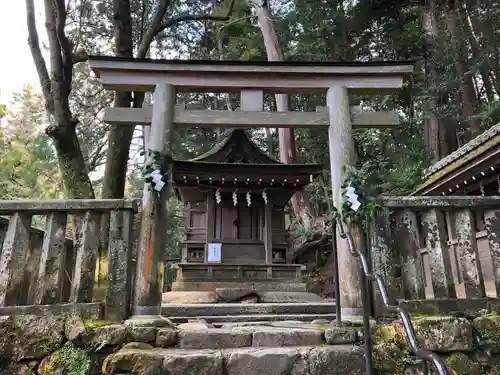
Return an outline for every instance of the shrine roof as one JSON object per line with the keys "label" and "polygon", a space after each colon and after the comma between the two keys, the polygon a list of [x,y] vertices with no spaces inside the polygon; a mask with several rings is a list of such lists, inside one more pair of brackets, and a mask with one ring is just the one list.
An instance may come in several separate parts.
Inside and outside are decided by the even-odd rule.
{"label": "shrine roof", "polygon": [[297,186],[307,185],[310,181],[310,176],[316,176],[320,174],[323,168],[321,164],[283,164],[270,157],[257,146],[250,138],[244,129],[233,129],[225,138],[209,151],[191,160],[174,160],[175,174],[174,179],[179,181],[187,179],[192,179],[194,174],[196,179],[201,181],[209,179],[214,181],[228,179],[237,180],[244,179],[251,182],[266,181],[290,181],[298,182]]}
{"label": "shrine roof", "polygon": [[312,66],[333,67],[355,66],[359,67],[382,66],[410,66],[412,71],[416,60],[383,60],[361,61],[311,61],[305,60],[291,61],[247,60],[214,60],[192,59],[162,59],[142,58],[124,57],[97,55],[93,55],[88,58],[93,61],[137,62],[143,62],[159,64],[188,65],[187,66],[205,65],[220,66],[230,65],[233,66],[250,66],[277,67],[281,66],[286,67],[303,66],[308,67]]}
{"label": "shrine roof", "polygon": [[495,125],[467,143],[429,167],[424,172],[424,181],[411,195],[425,195],[431,193],[435,193],[448,194],[473,183],[480,180],[493,171],[500,162],[500,123]]}
{"label": "shrine roof", "polygon": [[247,132],[242,129],[233,129],[227,136],[210,150],[203,154],[187,161],[194,162],[237,163],[260,164],[282,164],[270,157],[257,146],[249,137]]}

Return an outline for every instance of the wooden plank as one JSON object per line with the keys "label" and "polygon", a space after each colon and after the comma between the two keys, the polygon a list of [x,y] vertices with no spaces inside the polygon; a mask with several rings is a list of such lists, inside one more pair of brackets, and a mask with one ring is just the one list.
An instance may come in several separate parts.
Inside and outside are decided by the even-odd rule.
{"label": "wooden plank", "polygon": [[359,93],[376,92],[395,92],[402,88],[404,78],[413,72],[413,63],[404,62],[386,63],[291,63],[273,65],[251,62],[230,63],[226,62],[169,61],[121,59],[101,57],[93,57],[90,61],[91,68],[100,79],[101,83],[108,89],[133,91],[152,91],[157,83],[175,85],[178,92],[238,92],[242,89],[260,89],[273,93],[288,93],[309,92],[313,90],[326,91],[329,87],[342,86]]}
{"label": "wooden plank", "polygon": [[492,259],[493,277],[497,296],[500,297],[500,209],[491,209],[484,212],[485,223],[485,227],[487,234],[488,243],[490,251],[491,261]]}
{"label": "wooden plank", "polygon": [[485,287],[482,270],[479,257],[473,211],[468,208],[458,210],[455,214],[457,249],[461,266],[466,298],[486,297]]}
{"label": "wooden plank", "polygon": [[2,249],[0,260],[0,306],[17,305],[22,305],[26,303],[27,295],[27,289],[25,285],[25,267],[30,248],[31,215],[23,213],[14,213],[10,218]]}
{"label": "wooden plank", "polygon": [[65,213],[57,212],[53,212],[47,215],[43,241],[41,259],[36,286],[35,304],[48,304],[59,303],[63,301],[63,289],[64,273],[66,258],[66,250],[65,246],[66,240],[65,233],[66,235],[67,216]]}
{"label": "wooden plank", "polygon": [[212,72],[222,75],[229,73],[246,73],[299,74],[303,75],[320,74],[357,74],[361,75],[372,74],[411,74],[414,69],[412,61],[363,62],[304,62],[230,61],[183,60],[139,59],[120,58],[105,56],[91,56],[89,60],[91,69],[98,73],[105,70],[134,70],[146,72],[158,71],[162,72]]}
{"label": "wooden plank", "polygon": [[[202,127],[216,127],[249,128],[258,127],[281,128],[329,127],[329,118],[328,111],[322,108],[317,112],[272,112],[259,110],[255,111],[246,110],[238,111],[206,110],[187,110],[177,107],[175,111],[174,123],[178,126]],[[104,122],[112,125],[133,126],[139,125],[147,126],[151,125],[152,112],[152,106],[142,108],[105,108]],[[399,126],[399,115],[393,111],[371,112],[361,112],[356,109],[351,109],[351,119],[353,128],[361,128],[374,127],[381,128]]]}
{"label": "wooden plank", "polygon": [[33,215],[39,214],[43,215],[50,211],[55,211],[72,213],[83,212],[88,210],[99,211],[107,211],[115,209],[130,209],[137,211],[139,200],[109,199],[69,199],[67,200],[0,200],[0,215],[7,215],[18,211],[27,212]]}
{"label": "wooden plank", "polygon": [[130,316],[132,261],[133,216],[133,212],[129,210],[113,210],[110,215],[110,228],[108,252],[108,278],[109,282],[106,292],[106,318],[117,321],[124,320]]}
{"label": "wooden plank", "polygon": [[432,285],[435,298],[456,298],[456,292],[450,260],[448,247],[446,243],[446,232],[443,213],[434,208],[424,212],[422,221],[426,232],[426,246],[428,251],[431,273]]}
{"label": "wooden plank", "polygon": [[403,75],[396,74],[376,75],[342,74],[331,75],[321,74],[303,75],[283,74],[279,76],[272,73],[255,75],[255,73],[228,73],[223,76],[219,73],[206,73],[202,75],[191,72],[187,73],[169,72],[143,72],[132,70],[128,71],[110,70],[102,70],[100,74],[100,82],[106,89],[115,90],[138,91],[153,91],[157,83],[174,85],[179,92],[217,92],[222,93],[239,92],[243,89],[260,89],[267,93],[298,94],[316,92],[325,92],[330,87],[345,87],[351,93],[360,95],[381,94],[390,94],[399,92],[403,85]]}

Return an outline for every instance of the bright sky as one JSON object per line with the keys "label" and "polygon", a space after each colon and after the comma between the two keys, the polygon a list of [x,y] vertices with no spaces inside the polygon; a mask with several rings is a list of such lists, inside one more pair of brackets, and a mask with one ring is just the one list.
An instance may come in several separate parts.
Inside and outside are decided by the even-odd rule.
{"label": "bright sky", "polygon": [[[36,87],[40,87],[37,74],[27,42],[27,33],[26,20],[25,1],[16,0],[9,2],[9,10],[0,12],[0,44],[3,52],[0,57],[0,103],[7,104],[9,103],[13,93],[21,90],[24,85],[29,83]],[[43,0],[34,0],[37,17],[39,35],[41,42],[46,39],[43,27]]]}

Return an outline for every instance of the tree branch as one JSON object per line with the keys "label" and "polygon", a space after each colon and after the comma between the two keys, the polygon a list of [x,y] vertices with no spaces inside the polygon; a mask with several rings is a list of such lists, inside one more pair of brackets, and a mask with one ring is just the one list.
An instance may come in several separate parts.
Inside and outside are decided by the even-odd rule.
{"label": "tree branch", "polygon": [[60,45],[63,58],[63,62],[66,64],[71,64],[72,55],[72,51],[71,44],[65,33],[65,27],[67,14],[66,11],[66,5],[64,0],[53,0],[53,6],[55,10],[56,32],[58,40]]}
{"label": "tree branch", "polygon": [[75,53],[72,58],[72,63],[75,64],[82,62],[87,61],[89,56],[88,55],[87,51],[83,48],[79,48]]}
{"label": "tree branch", "polygon": [[173,17],[170,18],[160,25],[156,33],[158,33],[166,29],[182,22],[200,20],[223,21],[228,21],[233,11],[236,1],[237,0],[231,0],[228,11],[225,15],[218,15],[220,16],[209,14],[200,14],[196,15],[186,14]]}
{"label": "tree branch", "polygon": [[141,58],[145,57],[155,36],[162,30],[159,30],[162,20],[165,15],[170,2],[169,0],[161,0],[155,13],[150,27],[144,34],[139,46],[137,54],[137,58]]}
{"label": "tree branch", "polygon": [[34,1],[32,0],[26,0],[27,19],[28,39],[28,43],[31,53],[39,78],[45,102],[46,109],[51,114],[54,110],[53,98],[51,90],[51,83],[45,60],[40,49],[38,33],[36,27]]}

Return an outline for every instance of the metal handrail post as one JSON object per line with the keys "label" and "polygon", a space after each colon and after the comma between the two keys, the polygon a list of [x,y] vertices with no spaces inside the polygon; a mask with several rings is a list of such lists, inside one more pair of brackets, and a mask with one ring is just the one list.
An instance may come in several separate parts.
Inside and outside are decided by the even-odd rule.
{"label": "metal handrail post", "polygon": [[335,221],[339,227],[340,237],[346,240],[350,253],[358,259],[361,271],[361,279],[362,283],[361,288],[366,292],[363,292],[363,319],[365,348],[366,356],[367,374],[373,374],[372,352],[373,346],[369,321],[369,304],[366,303],[367,298],[368,282],[375,282],[380,292],[384,307],[389,312],[397,312],[401,319],[406,333],[407,340],[415,356],[424,360],[424,367],[425,375],[428,375],[428,367],[426,362],[431,362],[439,375],[451,375],[443,361],[436,353],[420,347],[418,343],[410,315],[402,307],[390,305],[388,295],[387,288],[384,281],[380,275],[371,272],[366,257],[356,247],[350,233],[345,232],[342,220],[339,219]]}

